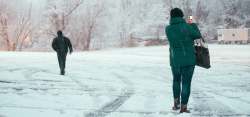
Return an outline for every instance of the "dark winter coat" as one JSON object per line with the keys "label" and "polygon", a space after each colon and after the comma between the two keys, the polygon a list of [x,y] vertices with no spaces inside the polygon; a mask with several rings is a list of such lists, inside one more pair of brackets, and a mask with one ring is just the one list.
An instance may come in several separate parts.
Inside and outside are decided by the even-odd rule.
{"label": "dark winter coat", "polygon": [[59,35],[58,37],[54,38],[53,42],[52,43],[52,48],[56,51],[57,51],[58,54],[63,54],[68,53],[68,47],[71,53],[72,51],[73,53],[72,45],[69,39],[68,38],[63,36],[64,35]]}
{"label": "dark winter coat", "polygon": [[170,18],[170,25],[166,27],[165,31],[168,39],[170,43],[170,49],[169,47],[170,57],[170,66],[175,67],[179,67],[191,65],[195,65],[196,64],[196,60],[195,53],[193,45],[193,41],[200,38],[200,32],[197,26],[197,24],[193,23],[192,24],[186,23],[186,20],[180,17]]}

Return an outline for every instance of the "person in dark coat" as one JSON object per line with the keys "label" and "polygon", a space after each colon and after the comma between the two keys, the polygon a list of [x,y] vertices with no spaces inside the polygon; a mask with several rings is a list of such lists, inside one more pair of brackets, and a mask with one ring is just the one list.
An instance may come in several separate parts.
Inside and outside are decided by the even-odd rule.
{"label": "person in dark coat", "polygon": [[[181,113],[185,112],[190,113],[190,112],[191,111],[187,110],[187,106],[190,94],[191,86],[191,82],[193,75],[195,67],[196,61],[195,51],[193,45],[193,41],[200,38],[200,32],[197,26],[196,21],[194,18],[191,21],[189,18],[187,22],[183,17],[184,17],[182,10],[178,8],[175,8],[171,10],[170,15],[171,16],[170,21],[170,25],[167,26],[165,30],[168,39],[170,43],[170,49],[169,47],[170,57],[170,65],[172,70],[173,80],[173,89],[174,105],[172,109],[175,110],[180,109]],[[180,96],[181,98],[181,105],[180,102]],[[181,87],[181,82],[182,84],[182,90]]]}
{"label": "person in dark coat", "polygon": [[71,54],[73,52],[72,45],[70,41],[67,37],[63,36],[62,30],[61,32],[60,30],[57,32],[58,36],[59,37],[54,38],[54,39],[52,43],[52,47],[57,53],[58,60],[61,73],[61,75],[64,75],[65,73],[65,66],[66,58],[68,51],[68,47],[70,51],[69,54]]}

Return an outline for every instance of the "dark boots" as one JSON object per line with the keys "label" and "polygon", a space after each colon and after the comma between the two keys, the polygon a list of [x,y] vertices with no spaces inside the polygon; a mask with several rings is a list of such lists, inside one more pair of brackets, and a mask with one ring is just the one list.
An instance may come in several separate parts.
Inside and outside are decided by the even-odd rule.
{"label": "dark boots", "polygon": [[172,110],[175,110],[180,109],[180,113],[186,112],[184,113],[190,113],[189,109],[188,111],[187,108],[187,104],[180,104],[180,98],[175,98],[174,101],[174,107],[173,105]]}
{"label": "dark boots", "polygon": [[190,113],[189,109],[188,111],[187,108],[187,104],[181,104],[180,114],[181,113],[185,112],[186,113]]}
{"label": "dark boots", "polygon": [[174,98],[174,107],[173,105],[172,110],[175,110],[180,109],[180,98]]}
{"label": "dark boots", "polygon": [[65,74],[65,70],[61,70],[61,74],[59,75],[64,75]]}

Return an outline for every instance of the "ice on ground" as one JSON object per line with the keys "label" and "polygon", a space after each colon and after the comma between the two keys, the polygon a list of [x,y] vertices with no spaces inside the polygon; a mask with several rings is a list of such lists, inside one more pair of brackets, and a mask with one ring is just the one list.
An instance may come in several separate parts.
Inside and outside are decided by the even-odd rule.
{"label": "ice on ground", "polygon": [[144,117],[199,116],[250,116],[250,78],[250,45],[207,45],[210,50],[211,64],[211,68],[207,70],[196,66],[192,84],[192,89],[188,107],[192,113],[190,114],[179,114],[178,111],[172,111],[173,102],[172,89],[172,77],[171,68],[169,65],[169,57],[168,46],[131,48],[127,49],[113,49],[99,51],[83,52],[76,52],[67,56],[66,72],[66,76],[60,76],[56,53],[26,52],[0,52],[0,117],[29,117],[33,116],[40,117],[88,117],[92,116],[123,117]]}

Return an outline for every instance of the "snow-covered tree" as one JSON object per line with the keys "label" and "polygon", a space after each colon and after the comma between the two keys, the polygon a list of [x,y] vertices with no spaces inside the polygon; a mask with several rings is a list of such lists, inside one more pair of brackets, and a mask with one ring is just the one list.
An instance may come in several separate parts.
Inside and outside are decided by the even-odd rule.
{"label": "snow-covered tree", "polygon": [[82,41],[83,47],[84,52],[85,51],[89,51],[90,49],[90,45],[93,38],[97,36],[100,36],[101,32],[102,33],[104,32],[99,30],[99,29],[102,25],[103,21],[104,22],[101,18],[102,18],[108,15],[106,13],[105,11],[108,9],[107,2],[103,0],[103,1],[96,2],[98,1],[93,2],[93,0],[89,3],[82,15],[83,15],[83,23],[82,27],[83,33],[82,37],[83,35],[84,37]]}
{"label": "snow-covered tree", "polygon": [[55,33],[59,30],[65,31],[71,20],[71,16],[74,11],[85,1],[83,0],[76,0],[72,1],[64,0],[46,0],[46,10],[44,14],[45,19],[45,23],[46,23],[48,27],[47,31],[52,35],[54,36],[58,35]]}
{"label": "snow-covered tree", "polygon": [[189,15],[193,15],[197,22],[202,34],[206,40],[216,39],[217,35],[216,30],[218,28],[250,28],[250,13],[249,0],[191,0],[157,0],[159,1],[151,0],[75,0],[71,1],[67,0],[37,0],[42,3],[37,5],[37,1],[25,0],[0,0],[0,49],[9,51],[14,50],[22,50],[28,48],[38,48],[41,50],[52,50],[50,46],[53,38],[57,36],[56,32],[61,29],[65,36],[69,37],[75,50],[92,50],[110,47],[132,47],[136,46],[138,41],[142,39],[162,39],[166,38],[165,31],[165,26],[169,25],[170,15],[170,9],[177,7],[183,10],[185,19],[188,19]]}
{"label": "snow-covered tree", "polygon": [[35,19],[33,14],[32,16],[32,4],[27,4],[20,2],[22,1],[15,0],[9,1],[5,1],[1,0],[0,3],[0,11],[1,9],[0,18],[0,31],[1,29],[0,35],[3,39],[5,44],[6,50],[11,51],[11,50],[15,51],[18,47],[20,52],[21,51],[24,43],[30,41],[30,35],[36,31],[34,31],[37,27],[37,23],[32,21],[36,20]]}

